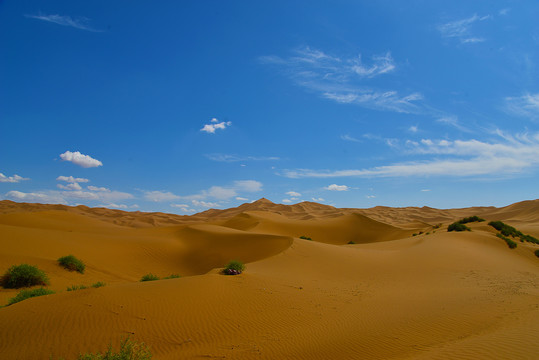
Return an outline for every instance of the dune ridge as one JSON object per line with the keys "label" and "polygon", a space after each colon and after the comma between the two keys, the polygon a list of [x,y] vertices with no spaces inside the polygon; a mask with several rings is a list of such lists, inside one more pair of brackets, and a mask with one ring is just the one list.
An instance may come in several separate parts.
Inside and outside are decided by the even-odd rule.
{"label": "dune ridge", "polygon": [[[55,294],[31,299],[0,309],[0,353],[3,359],[74,359],[79,353],[101,351],[128,336],[150,345],[155,359],[192,359],[215,358],[246,359],[533,359],[539,350],[535,337],[539,328],[539,259],[534,254],[539,245],[518,242],[518,247],[511,251],[486,222],[499,219],[539,238],[539,200],[525,201],[500,208],[482,207],[460,209],[402,208],[341,209],[309,202],[285,206],[263,199],[231,209],[211,210],[189,216],[43,204],[29,204],[0,201],[0,273],[12,265],[25,262],[38,266],[48,274]],[[69,272],[57,265],[56,259],[71,253],[86,262],[86,273]],[[460,233],[446,232],[447,224],[473,214],[488,221],[468,224],[473,231]],[[238,276],[221,276],[220,269],[232,258],[248,263],[246,271]],[[162,278],[177,273],[181,278],[139,283],[141,276],[150,272]],[[76,284],[90,285],[102,280],[107,286],[67,292],[65,287]],[[0,306],[19,291],[10,289],[0,289]],[[312,241],[298,238],[307,235]]]}

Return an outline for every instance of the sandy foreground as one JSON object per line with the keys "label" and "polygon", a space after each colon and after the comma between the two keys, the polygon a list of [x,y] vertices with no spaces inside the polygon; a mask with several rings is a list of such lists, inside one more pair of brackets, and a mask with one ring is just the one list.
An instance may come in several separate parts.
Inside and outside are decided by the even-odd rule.
{"label": "sandy foreground", "polygon": [[[404,208],[340,209],[309,202],[288,206],[261,200],[229,210],[211,210],[191,216],[34,204],[0,201],[0,275],[11,266],[23,263],[33,264],[48,273],[55,294],[30,299],[0,309],[0,359],[75,359],[79,353],[103,351],[111,344],[115,347],[127,336],[150,346],[155,359],[539,359],[539,258],[534,255],[539,246],[518,241],[518,248],[510,250],[487,222],[499,219],[539,239],[539,200],[521,202],[502,208],[487,207],[460,209]],[[57,265],[56,259],[70,253],[86,262],[86,273],[69,272]],[[447,233],[447,224],[474,214],[488,221],[468,224],[472,232]],[[239,276],[221,276],[220,269],[232,258],[246,262],[247,270]],[[148,272],[162,277],[180,273],[181,278],[139,283],[139,279]],[[67,292],[70,285],[90,285],[98,281],[106,282],[107,286]],[[17,294],[19,290],[0,289],[0,306]],[[298,237],[309,236],[313,242]]]}

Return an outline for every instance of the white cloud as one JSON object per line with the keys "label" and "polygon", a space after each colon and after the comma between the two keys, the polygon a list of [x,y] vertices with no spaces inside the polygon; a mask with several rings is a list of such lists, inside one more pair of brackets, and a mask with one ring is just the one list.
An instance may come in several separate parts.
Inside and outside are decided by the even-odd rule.
{"label": "white cloud", "polygon": [[230,121],[226,122],[220,122],[215,118],[211,119],[211,124],[207,124],[201,129],[199,130],[201,131],[212,134],[216,132],[215,131],[219,129],[224,130],[226,127],[231,126],[232,123]]}
{"label": "white cloud", "polygon": [[106,203],[113,201],[125,200],[130,199],[134,197],[133,195],[128,193],[117,191],[91,192],[74,190],[76,191],[67,191],[61,192],[61,196],[67,199],[97,200]]}
{"label": "white cloud", "polygon": [[314,197],[313,196],[312,201],[317,202],[321,202],[325,201],[324,198],[319,197],[319,198]]}
{"label": "white cloud", "polygon": [[505,107],[506,111],[512,114],[529,118],[534,120],[539,119],[539,93],[535,94],[531,94],[527,93],[519,97],[505,97]]}
{"label": "white cloud", "polygon": [[50,194],[42,193],[26,193],[18,191],[10,191],[5,194],[6,198],[11,199],[17,201],[31,202],[44,203],[67,204],[67,201],[59,194],[54,192]]}
{"label": "white cloud", "polygon": [[453,38],[457,39],[462,43],[475,43],[485,41],[485,39],[472,36],[470,29],[473,24],[478,21],[483,21],[491,18],[489,15],[481,17],[477,15],[474,15],[471,17],[442,24],[437,27],[443,37],[448,38]]}
{"label": "white cloud", "polygon": [[503,16],[508,14],[510,10],[510,8],[504,8],[498,11],[499,15],[502,15]]}
{"label": "white cloud", "polygon": [[236,200],[241,201],[249,201],[249,200],[248,198],[240,197],[236,197]]}
{"label": "white cloud", "polygon": [[286,194],[292,197],[300,197],[301,195],[300,193],[293,191],[288,191],[290,192],[286,192]]}
{"label": "white cloud", "polygon": [[449,125],[454,127],[460,131],[469,133],[473,132],[468,128],[463,126],[459,123],[457,116],[447,116],[441,118],[437,120],[436,121],[443,124]]}
{"label": "white cloud", "polygon": [[109,204],[102,204],[97,206],[100,207],[120,209],[128,209],[129,207],[128,205],[122,204],[117,204],[111,203]]}
{"label": "white cloud", "polygon": [[192,200],[193,205],[198,207],[209,208],[215,208],[220,206],[221,205],[217,202],[209,202],[196,200]]}
{"label": "white cloud", "polygon": [[171,207],[177,208],[184,212],[191,213],[193,213],[197,211],[193,209],[189,206],[190,205],[185,204],[170,204]]}
{"label": "white cloud", "polygon": [[181,197],[170,192],[160,191],[146,191],[144,197],[147,200],[155,202],[160,202],[171,201],[176,200],[181,198]]}
{"label": "white cloud", "polygon": [[432,190],[428,189],[423,189],[419,191],[423,192],[429,192]]}
{"label": "white cloud", "polygon": [[36,19],[57,24],[59,25],[66,26],[88,31],[95,32],[102,32],[99,30],[97,30],[87,25],[88,19],[86,18],[73,18],[69,16],[64,16],[56,14],[46,15],[38,14],[40,15],[25,15],[25,17],[30,18]]}
{"label": "white cloud", "polygon": [[107,188],[103,187],[87,186],[88,190],[93,191],[106,192],[110,192],[111,190]]}
{"label": "white cloud", "polygon": [[367,200],[368,199],[372,199],[377,197],[374,195],[366,195]]}
{"label": "white cloud", "polygon": [[28,178],[24,178],[20,176],[15,174],[15,175],[8,177],[7,178],[4,174],[0,173],[0,182],[9,183],[17,183],[21,181],[28,180],[30,179]]}
{"label": "white cloud", "polygon": [[72,176],[59,176],[55,179],[58,181],[64,181],[70,183],[85,183],[89,182],[89,180],[84,178],[75,178]]}
{"label": "white cloud", "polygon": [[82,190],[82,188],[77,182],[74,182],[70,183],[68,185],[58,184],[57,185],[58,188],[66,190]]}
{"label": "white cloud", "polygon": [[288,199],[283,199],[282,202],[284,203],[288,203],[286,204],[292,203],[292,200]]}
{"label": "white cloud", "polygon": [[234,188],[238,191],[253,192],[257,192],[262,190],[263,185],[261,182],[253,180],[240,180],[234,182]]}
{"label": "white cloud", "polygon": [[332,184],[328,186],[324,188],[324,189],[332,191],[348,191],[349,189],[349,187],[345,185],[342,185]]}
{"label": "white cloud", "polygon": [[355,104],[363,107],[387,111],[393,111],[405,113],[417,113],[422,111],[416,103],[424,98],[418,92],[405,95],[399,94],[395,91],[374,89],[364,80],[393,72],[396,68],[395,62],[389,52],[382,55],[374,55],[369,65],[364,64],[360,55],[350,58],[341,58],[329,55],[318,50],[307,47],[295,51],[295,55],[288,58],[282,58],[274,56],[268,56],[259,58],[263,63],[276,65],[285,67],[293,81],[310,91],[317,93],[324,98],[345,104]]}
{"label": "white cloud", "polygon": [[[376,167],[368,169],[354,169],[330,171],[320,171],[304,169],[294,170],[285,172],[284,175],[291,178],[323,178],[346,177],[364,177],[445,176],[464,177],[488,175],[493,177],[497,177],[518,174],[539,167],[539,134],[526,134],[515,136],[508,135],[498,131],[498,135],[503,138],[504,142],[495,142],[491,143],[479,141],[474,139],[465,141],[459,140],[455,141],[422,139],[421,143],[413,142],[407,142],[409,154],[432,155],[438,156],[432,160],[414,161]],[[441,154],[448,158],[438,158]]]}
{"label": "white cloud", "polygon": [[416,126],[410,126],[408,130],[409,132],[416,133],[418,132],[418,127]]}
{"label": "white cloud", "polygon": [[81,154],[78,150],[75,152],[67,151],[59,156],[62,160],[71,162],[85,168],[96,167],[103,165],[101,161],[94,159],[88,155]]}
{"label": "white cloud", "polygon": [[345,135],[341,135],[340,137],[342,140],[354,142],[361,142],[361,140],[355,138],[347,134]]}
{"label": "white cloud", "polygon": [[205,192],[207,196],[215,198],[221,200],[225,200],[236,196],[237,194],[235,189],[222,187],[220,186],[213,186]]}

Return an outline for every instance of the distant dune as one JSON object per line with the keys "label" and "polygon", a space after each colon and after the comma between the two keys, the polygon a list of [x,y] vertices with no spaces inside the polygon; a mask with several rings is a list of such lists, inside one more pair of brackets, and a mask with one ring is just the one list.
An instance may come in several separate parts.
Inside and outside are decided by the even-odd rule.
{"label": "distant dune", "polygon": [[[159,213],[128,212],[112,209],[19,203],[0,200],[0,276],[12,265],[27,263],[46,271],[55,294],[28,299],[0,309],[0,359],[75,359],[79,353],[103,351],[111,344],[115,347],[126,337],[149,344],[155,359],[538,359],[539,350],[539,259],[534,253],[539,245],[517,241],[517,249],[510,249],[487,222],[497,219],[539,239],[539,200],[525,201],[501,208],[481,207],[442,210],[425,207],[345,209],[309,202],[285,206],[263,199],[226,210],[213,209],[190,216]],[[64,270],[55,260],[71,253],[86,263],[84,274]],[[471,231],[447,232],[448,224],[473,214],[488,221],[467,223]],[[246,271],[238,276],[221,276],[220,269],[233,259],[246,262]],[[142,283],[138,280],[148,272],[163,278],[178,273],[183,277]],[[107,283],[104,287],[66,292],[68,285],[90,285],[99,281]],[[20,290],[0,289],[0,305],[6,304]]]}

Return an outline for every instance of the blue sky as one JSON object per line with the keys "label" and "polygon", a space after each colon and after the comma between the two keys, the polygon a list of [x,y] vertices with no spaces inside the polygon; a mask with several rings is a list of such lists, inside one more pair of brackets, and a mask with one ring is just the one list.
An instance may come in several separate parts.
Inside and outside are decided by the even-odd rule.
{"label": "blue sky", "polygon": [[228,208],[263,197],[278,203],[291,204],[306,200],[342,207],[403,206],[427,206],[445,208],[485,205],[501,206],[522,200],[539,198],[539,74],[539,4],[535,1],[271,1],[20,1],[0,1],[0,199],[28,202],[55,203],[189,214],[211,208]]}

